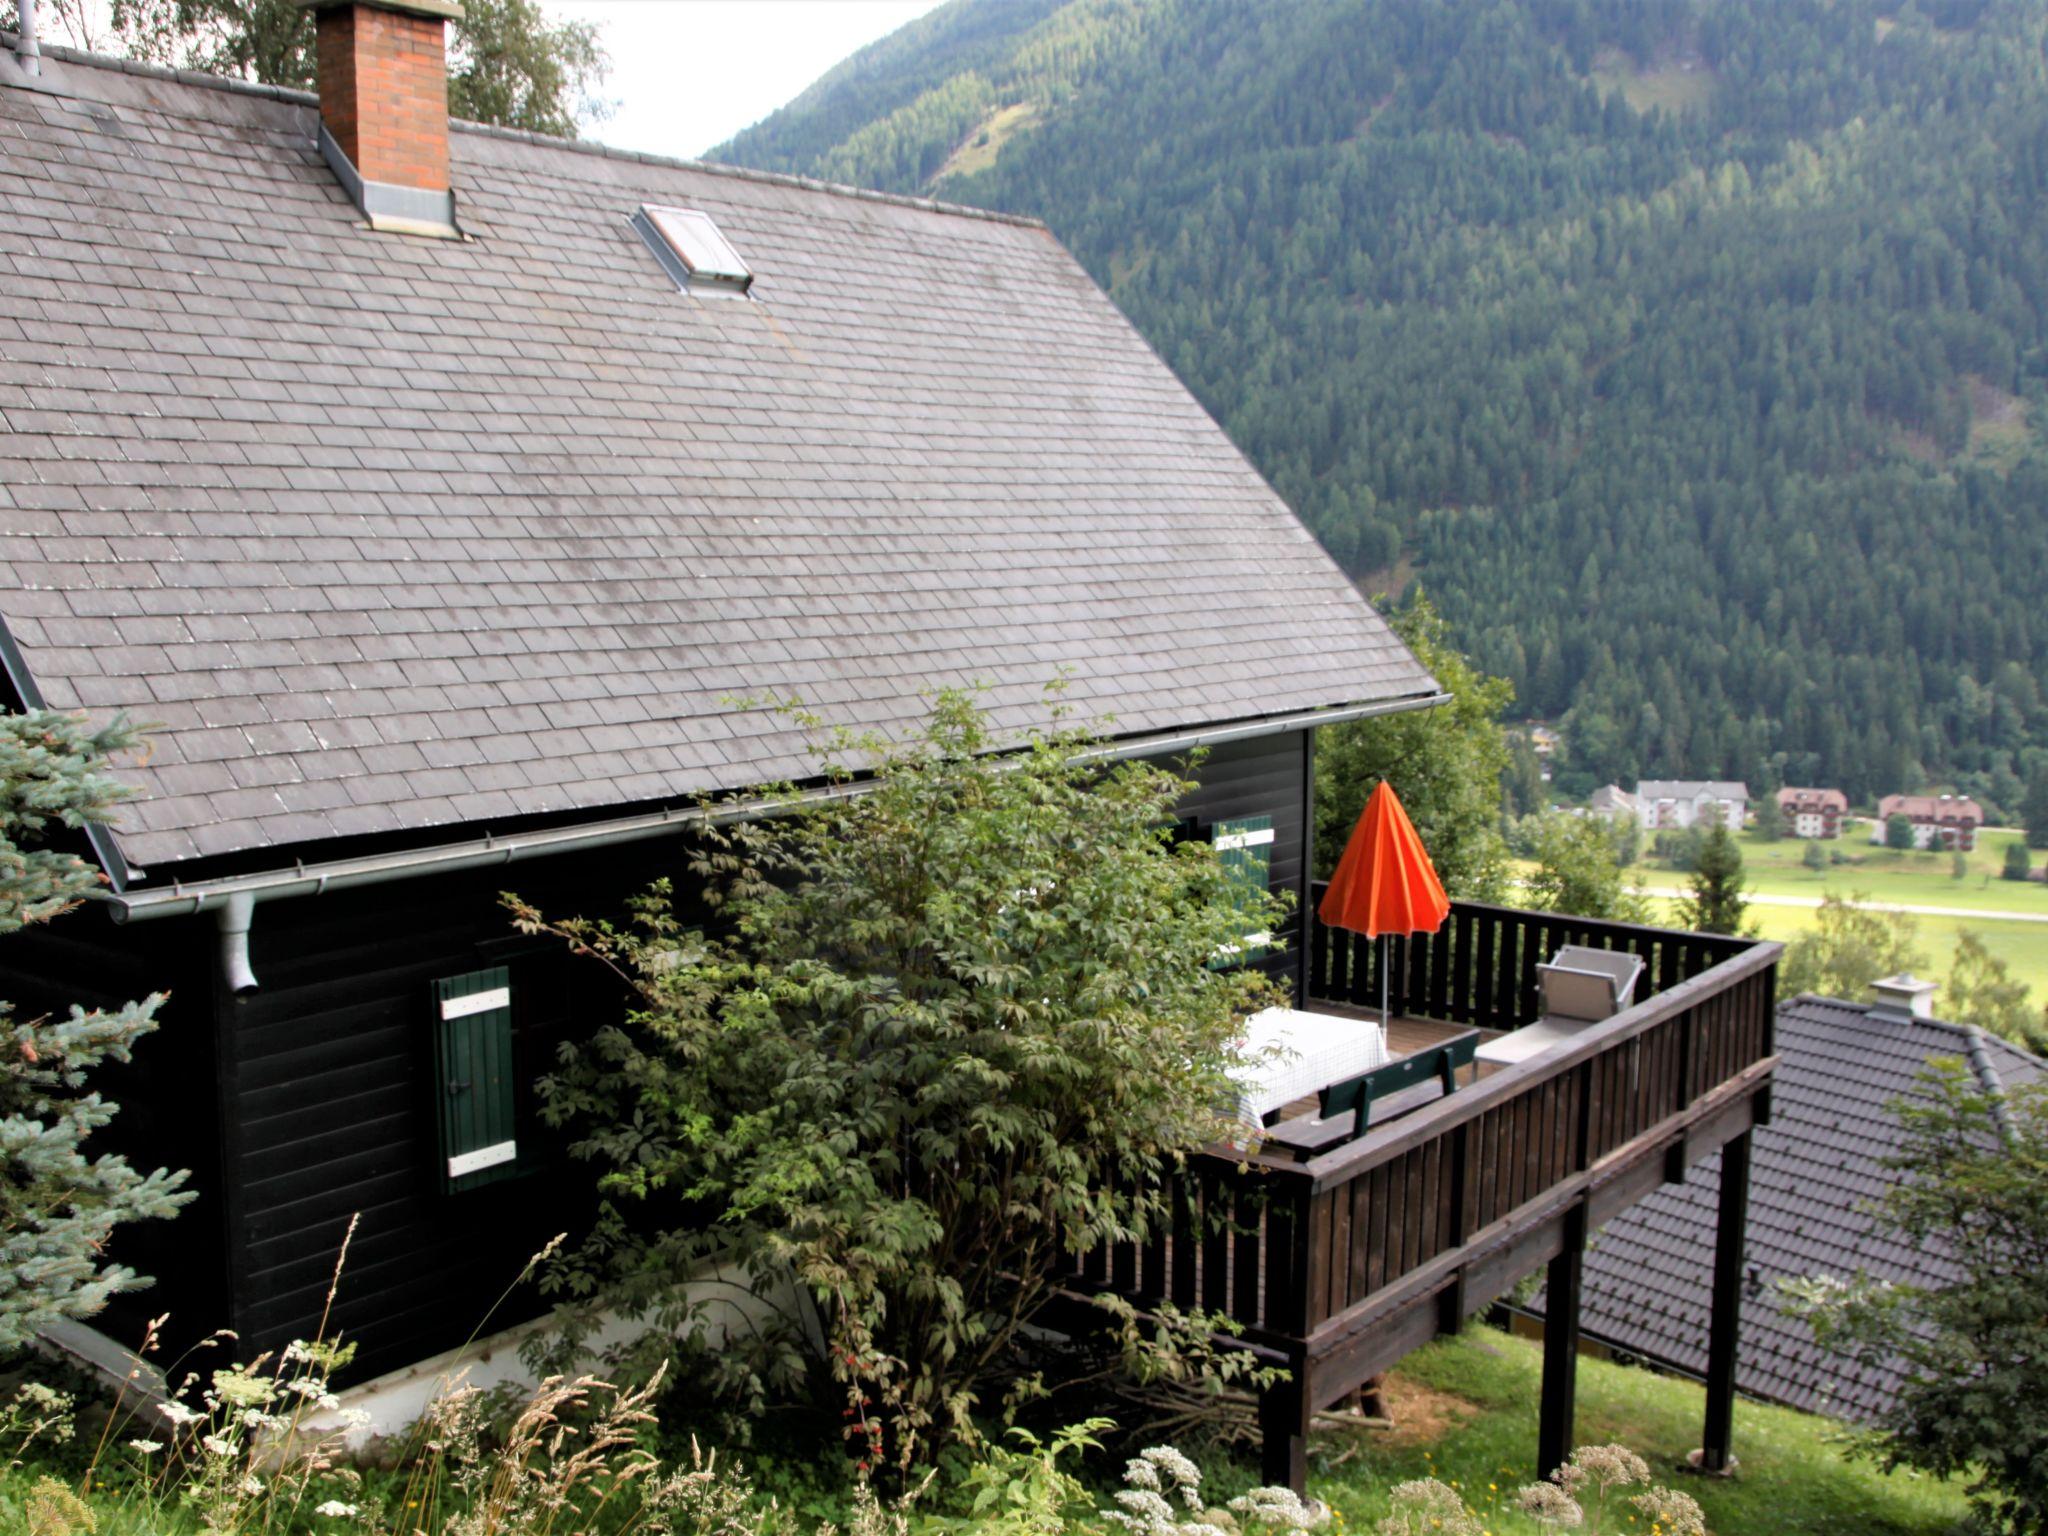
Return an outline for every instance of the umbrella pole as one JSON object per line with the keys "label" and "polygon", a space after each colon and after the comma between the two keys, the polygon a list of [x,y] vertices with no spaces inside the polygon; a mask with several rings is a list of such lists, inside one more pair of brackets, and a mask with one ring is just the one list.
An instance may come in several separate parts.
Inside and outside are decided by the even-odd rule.
{"label": "umbrella pole", "polygon": [[1389,1023],[1388,998],[1388,981],[1387,936],[1382,934],[1380,940],[1381,948],[1382,1012],[1382,1022],[1383,1040]]}

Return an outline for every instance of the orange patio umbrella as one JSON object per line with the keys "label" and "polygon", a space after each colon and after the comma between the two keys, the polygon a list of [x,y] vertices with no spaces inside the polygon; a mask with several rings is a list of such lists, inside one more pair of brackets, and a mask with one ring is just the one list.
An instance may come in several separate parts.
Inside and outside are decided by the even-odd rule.
{"label": "orange patio umbrella", "polygon": [[1391,786],[1382,779],[1372,793],[1352,833],[1317,911],[1325,926],[1340,927],[1381,940],[1382,1026],[1388,1023],[1385,936],[1437,932],[1449,913],[1449,899],[1417,832]]}

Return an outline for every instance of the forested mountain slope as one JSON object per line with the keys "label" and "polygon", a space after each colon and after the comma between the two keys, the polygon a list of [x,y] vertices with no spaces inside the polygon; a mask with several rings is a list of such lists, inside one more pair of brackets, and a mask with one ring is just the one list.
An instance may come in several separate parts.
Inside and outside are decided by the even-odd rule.
{"label": "forested mountain slope", "polygon": [[2012,807],[2029,762],[2047,756],[2048,583],[2048,346],[2048,8],[2034,0],[1443,0],[1069,0],[957,0],[847,62],[717,157],[1043,215],[1343,562],[1375,591],[1420,575],[1480,664],[1513,678],[1524,712],[1563,717],[1576,766],[1604,780],[1649,772],[1843,784],[1853,795],[1951,781]]}

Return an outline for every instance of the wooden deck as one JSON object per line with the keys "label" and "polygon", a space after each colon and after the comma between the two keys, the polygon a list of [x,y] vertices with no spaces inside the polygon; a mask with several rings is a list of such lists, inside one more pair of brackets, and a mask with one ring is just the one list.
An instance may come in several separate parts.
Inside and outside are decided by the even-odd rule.
{"label": "wooden deck", "polygon": [[[1072,1288],[1225,1313],[1242,1329],[1227,1340],[1287,1369],[1288,1380],[1261,1397],[1268,1480],[1303,1487],[1307,1427],[1313,1415],[1548,1264],[1553,1296],[1574,1297],[1586,1233],[1725,1144],[1731,1166],[1746,1166],[1747,1131],[1767,1114],[1777,945],[1458,903],[1437,936],[1390,947],[1390,1053],[1407,1054],[1475,1026],[1493,1034],[1536,1017],[1536,965],[1566,943],[1629,951],[1644,959],[1649,996],[1543,1055],[1489,1072],[1467,1087],[1304,1162],[1216,1149],[1158,1190],[1164,1212],[1145,1241],[1114,1244],[1084,1258]],[[1379,949],[1318,925],[1312,935],[1307,1007],[1377,1019]],[[1569,1452],[1576,1307],[1563,1305],[1547,1347],[1539,1474]],[[1732,1331],[1739,1302],[1741,1180],[1724,1179],[1722,1224],[1716,1233],[1715,1341],[1732,1368]],[[1706,1463],[1726,1464],[1730,1397],[1710,1390]]]}

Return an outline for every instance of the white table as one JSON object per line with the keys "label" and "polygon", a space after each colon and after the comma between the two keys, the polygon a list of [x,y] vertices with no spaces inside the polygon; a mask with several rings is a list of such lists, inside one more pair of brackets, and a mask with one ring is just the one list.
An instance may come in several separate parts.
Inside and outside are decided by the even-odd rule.
{"label": "white table", "polygon": [[1275,1007],[1247,1017],[1244,1033],[1249,1061],[1232,1075],[1239,1088],[1237,1117],[1254,1132],[1263,1128],[1263,1116],[1332,1083],[1343,1082],[1388,1063],[1383,1029],[1375,1022],[1364,1019]]}
{"label": "white table", "polygon": [[1531,1024],[1503,1034],[1481,1044],[1475,1052],[1475,1061],[1506,1066],[1526,1060],[1568,1040],[1589,1028],[1596,1022],[1562,1017],[1545,1017]]}

